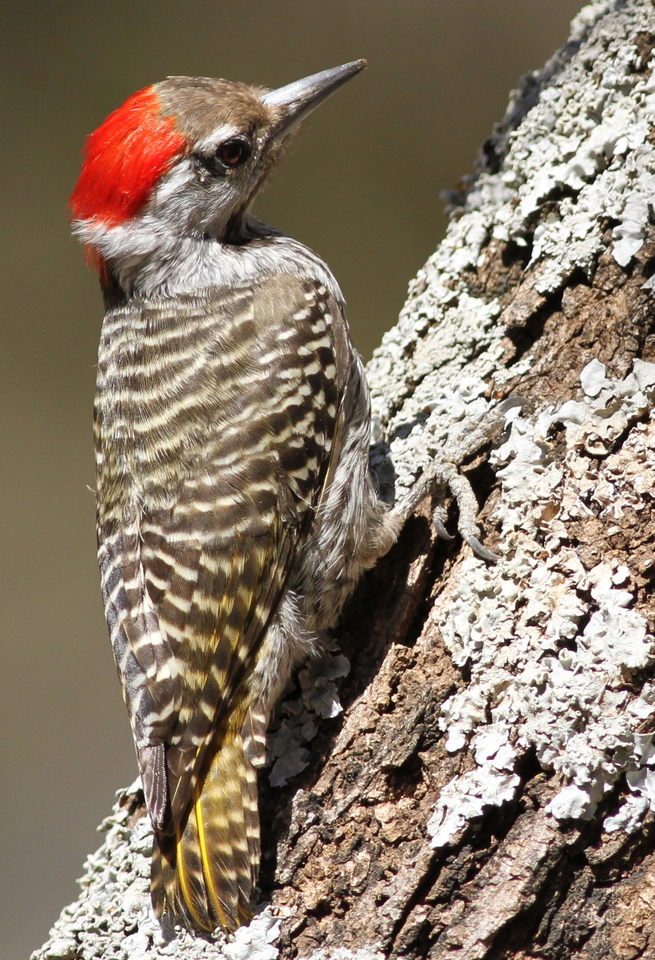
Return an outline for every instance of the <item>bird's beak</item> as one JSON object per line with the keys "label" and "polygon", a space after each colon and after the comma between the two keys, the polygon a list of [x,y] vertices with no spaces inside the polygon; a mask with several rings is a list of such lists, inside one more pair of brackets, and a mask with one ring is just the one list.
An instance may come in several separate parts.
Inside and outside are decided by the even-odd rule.
{"label": "bird's beak", "polygon": [[272,131],[272,136],[286,135],[320,103],[329,96],[350,78],[361,71],[367,64],[366,60],[362,59],[325,70],[266,93],[261,98],[265,105],[275,111],[279,118]]}

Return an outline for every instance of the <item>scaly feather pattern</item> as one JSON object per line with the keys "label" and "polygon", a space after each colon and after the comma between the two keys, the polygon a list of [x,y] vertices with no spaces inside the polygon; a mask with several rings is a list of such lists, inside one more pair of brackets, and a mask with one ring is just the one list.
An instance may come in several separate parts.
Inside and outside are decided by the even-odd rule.
{"label": "scaly feather pattern", "polygon": [[255,767],[244,750],[242,731],[249,711],[256,710],[252,680],[257,656],[295,568],[298,547],[315,520],[338,431],[340,405],[348,370],[337,371],[338,348],[326,319],[342,309],[319,283],[270,277],[254,293],[252,287],[215,288],[202,297],[178,297],[174,314],[163,300],[133,298],[108,310],[101,338],[95,419],[99,505],[98,524],[103,591],[115,656],[131,718],[148,809],[157,831],[152,893],[157,911],[185,917],[193,926],[234,928],[248,916],[258,868],[259,848]]}

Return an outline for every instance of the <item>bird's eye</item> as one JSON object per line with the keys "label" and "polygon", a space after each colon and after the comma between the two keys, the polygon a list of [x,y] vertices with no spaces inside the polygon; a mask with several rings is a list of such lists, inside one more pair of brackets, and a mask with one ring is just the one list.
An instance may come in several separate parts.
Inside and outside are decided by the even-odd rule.
{"label": "bird's eye", "polygon": [[250,156],[251,152],[251,146],[248,140],[242,137],[233,137],[220,144],[216,151],[216,157],[222,165],[228,168],[234,168],[239,166],[246,162]]}

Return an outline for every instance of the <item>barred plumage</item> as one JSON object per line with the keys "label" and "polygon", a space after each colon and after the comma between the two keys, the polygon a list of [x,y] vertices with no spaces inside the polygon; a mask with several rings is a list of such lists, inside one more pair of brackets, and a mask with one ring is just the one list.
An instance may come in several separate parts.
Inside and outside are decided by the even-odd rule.
{"label": "barred plumage", "polygon": [[[122,224],[89,214],[87,194],[77,198],[78,230],[101,258],[107,310],[101,336],[95,412],[99,555],[103,596],[115,658],[131,720],[147,806],[155,831],[152,892],[156,911],[202,929],[233,928],[249,917],[260,860],[256,770],[264,761],[265,729],[274,703],[298,659],[315,649],[322,632],[333,623],[363,569],[390,546],[396,531],[374,492],[368,473],[369,408],[361,363],[350,341],[341,294],[327,267],[309,249],[248,218],[247,207],[291,122],[361,67],[361,63],[335,69],[271,93],[221,81],[173,79],[155,87],[162,115],[176,118],[175,129],[158,121],[174,154],[140,214]],[[236,142],[249,144],[241,181],[226,165],[238,152]],[[224,170],[210,174],[206,145],[225,158]],[[187,145],[181,150],[174,131],[182,131]]]}

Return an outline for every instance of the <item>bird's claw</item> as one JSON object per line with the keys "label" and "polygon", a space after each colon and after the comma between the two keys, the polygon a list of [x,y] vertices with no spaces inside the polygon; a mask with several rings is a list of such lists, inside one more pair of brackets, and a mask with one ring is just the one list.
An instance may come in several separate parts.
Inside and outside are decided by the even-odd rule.
{"label": "bird's claw", "polygon": [[[498,554],[485,546],[476,535],[464,535],[463,539],[471,548],[476,555],[487,562],[496,562],[500,559]],[[449,532],[444,523],[438,516],[433,516],[432,525],[434,530],[439,538],[445,541],[451,541],[455,539],[453,534]]]}
{"label": "bird's claw", "polygon": [[517,395],[513,395],[506,398],[497,405],[496,409],[497,413],[504,415],[513,409],[519,408],[521,412],[528,411],[533,406],[532,402],[528,398]]}
{"label": "bird's claw", "polygon": [[469,536],[464,538],[475,554],[482,559],[488,562],[496,562],[501,558],[496,553],[482,544],[480,540],[475,536]]}
{"label": "bird's claw", "polygon": [[443,521],[434,515],[432,522],[433,528],[440,539],[447,541],[451,541],[455,538],[447,529]]}

